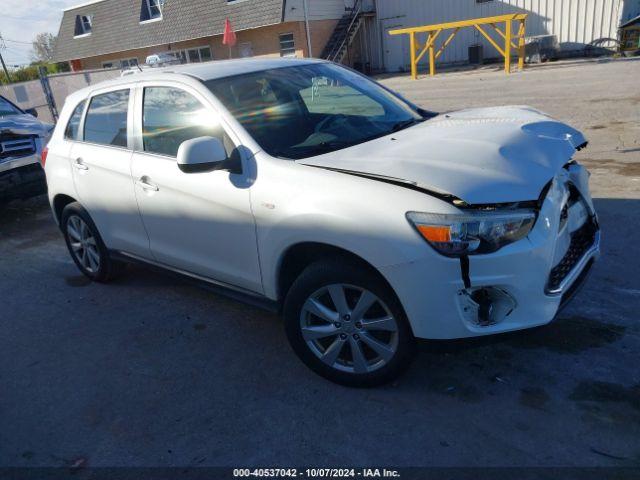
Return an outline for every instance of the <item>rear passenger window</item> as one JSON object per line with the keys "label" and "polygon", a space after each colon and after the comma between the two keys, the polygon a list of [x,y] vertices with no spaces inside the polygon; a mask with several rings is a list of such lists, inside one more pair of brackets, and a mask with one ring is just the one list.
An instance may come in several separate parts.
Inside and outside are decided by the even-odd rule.
{"label": "rear passenger window", "polygon": [[78,135],[81,118],[86,103],[85,99],[76,106],[70,118],[65,131],[65,138],[71,140],[79,140]]}
{"label": "rear passenger window", "polygon": [[127,118],[129,94],[129,89],[106,93],[94,96],[91,100],[86,116],[84,127],[84,140],[88,142],[124,147],[127,147]]}
{"label": "rear passenger window", "polygon": [[189,93],[179,89],[168,87],[149,87],[144,89],[143,112],[143,151],[171,156],[176,156],[180,144],[187,140],[204,136],[210,136],[220,139],[223,143],[228,154],[234,147],[232,142],[226,134],[216,115],[211,109],[207,108]]}

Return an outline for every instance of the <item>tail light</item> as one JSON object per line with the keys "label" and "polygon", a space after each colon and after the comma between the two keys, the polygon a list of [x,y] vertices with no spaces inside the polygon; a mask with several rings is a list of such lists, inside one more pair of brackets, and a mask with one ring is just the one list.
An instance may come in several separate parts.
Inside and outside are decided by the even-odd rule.
{"label": "tail light", "polygon": [[46,161],[48,153],[48,147],[44,147],[41,153],[41,165],[44,169]]}

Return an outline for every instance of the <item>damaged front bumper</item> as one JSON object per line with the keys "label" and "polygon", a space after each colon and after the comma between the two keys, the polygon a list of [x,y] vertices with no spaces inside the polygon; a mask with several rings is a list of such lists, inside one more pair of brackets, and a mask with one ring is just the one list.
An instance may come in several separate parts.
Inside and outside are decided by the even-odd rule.
{"label": "damaged front bumper", "polygon": [[496,252],[484,255],[472,255],[468,257],[468,272],[461,271],[461,261],[431,252],[425,258],[408,263],[380,268],[382,273],[394,289],[404,307],[415,336],[420,338],[443,339],[461,338],[498,333],[539,326],[550,322],[584,282],[593,263],[600,254],[600,234],[597,218],[588,189],[588,172],[576,163],[565,166],[553,180],[539,211],[536,223],[527,238],[504,247]]}
{"label": "damaged front bumper", "polygon": [[36,152],[27,156],[15,157],[10,157],[6,159],[0,159],[0,175],[7,172],[29,165],[40,164],[40,154]]}
{"label": "damaged front bumper", "polygon": [[46,179],[44,171],[40,164],[40,153],[42,150],[42,142],[39,138],[34,140],[35,146],[32,153],[20,156],[0,158],[0,201],[5,202],[16,199],[27,198],[41,194],[46,192]]}

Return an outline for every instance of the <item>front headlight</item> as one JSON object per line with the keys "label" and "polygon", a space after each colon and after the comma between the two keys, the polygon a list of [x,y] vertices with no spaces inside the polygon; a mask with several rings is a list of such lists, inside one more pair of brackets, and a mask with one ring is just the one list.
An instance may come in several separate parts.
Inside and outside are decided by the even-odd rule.
{"label": "front headlight", "polygon": [[470,254],[479,254],[495,252],[503,246],[521,239],[527,236],[535,221],[536,215],[533,210],[515,210],[507,212],[478,212],[458,214],[440,214],[417,212],[410,212],[406,214],[408,219],[433,248],[443,255],[455,257]]}

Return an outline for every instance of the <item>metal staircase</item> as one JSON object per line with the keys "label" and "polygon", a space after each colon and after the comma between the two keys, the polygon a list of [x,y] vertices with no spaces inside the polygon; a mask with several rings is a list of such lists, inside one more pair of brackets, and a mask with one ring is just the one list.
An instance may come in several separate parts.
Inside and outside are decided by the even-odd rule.
{"label": "metal staircase", "polygon": [[364,18],[362,8],[362,0],[355,0],[353,8],[340,19],[327,43],[322,51],[321,58],[339,63],[342,61],[355,37],[362,25]]}

